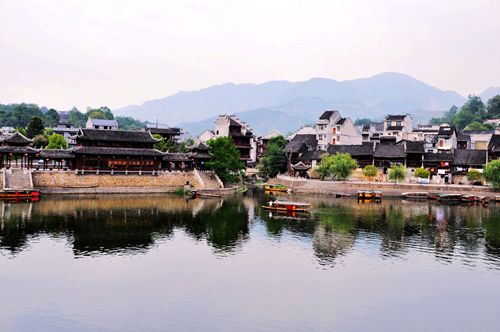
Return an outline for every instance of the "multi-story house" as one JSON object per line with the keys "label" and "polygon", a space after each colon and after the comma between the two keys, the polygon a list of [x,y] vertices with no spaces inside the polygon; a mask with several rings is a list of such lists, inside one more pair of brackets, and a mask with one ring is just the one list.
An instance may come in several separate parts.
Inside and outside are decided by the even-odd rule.
{"label": "multi-story house", "polygon": [[118,128],[118,124],[116,120],[99,119],[89,118],[86,123],[86,128],[90,129],[109,130],[117,130]]}
{"label": "multi-story house", "polygon": [[335,110],[336,111],[325,111],[320,117],[316,124],[316,136],[318,143],[318,149],[322,150],[326,150],[329,145],[358,145],[362,143],[362,136],[358,129],[354,124],[350,118],[342,117],[340,116],[340,112]]}
{"label": "multi-story house", "polygon": [[384,132],[384,123],[380,122],[381,123],[372,123],[368,125],[363,126],[362,129],[362,141],[365,142],[379,142],[380,140],[380,136],[382,136]]}
{"label": "multi-story house", "polygon": [[283,135],[278,131],[276,130],[272,130],[272,131],[265,135],[261,136],[257,138],[257,161],[266,153],[268,144],[270,139]]}
{"label": "multi-story house", "polygon": [[403,115],[386,115],[384,122],[384,131],[383,136],[388,137],[394,137],[396,142],[408,138],[408,133],[413,131],[412,122],[412,117],[408,114]]}
{"label": "multi-story house", "polygon": [[437,145],[436,147],[438,152],[454,152],[457,148],[457,132],[455,126],[445,125],[441,125],[438,132],[437,137]]}
{"label": "multi-story house", "polygon": [[59,122],[57,126],[52,128],[53,133],[62,135],[68,144],[68,147],[72,147],[76,146],[76,141],[75,136],[78,132],[80,128],[77,128],[72,124],[67,121],[67,119],[61,117]]}
{"label": "multi-story house", "polygon": [[214,133],[215,137],[227,136],[231,137],[233,141],[240,153],[240,159],[246,163],[256,161],[256,150],[257,144],[251,127],[234,115],[219,115],[215,121],[215,128]]}

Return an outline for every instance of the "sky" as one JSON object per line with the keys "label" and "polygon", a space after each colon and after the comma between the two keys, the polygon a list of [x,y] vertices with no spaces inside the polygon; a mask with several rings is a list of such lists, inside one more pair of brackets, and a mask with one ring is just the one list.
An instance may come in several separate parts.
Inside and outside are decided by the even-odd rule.
{"label": "sky", "polygon": [[190,91],[228,82],[241,83],[259,83],[272,80],[300,81],[315,77],[345,80],[372,76],[382,72],[402,72],[444,90],[454,90],[463,95],[478,94],[490,86],[500,86],[500,0],[316,0],[301,1],[291,0],[214,0],[208,1],[174,0],[0,0],[0,103],[31,102],[65,111],[74,106],[84,110],[89,106],[108,106],[113,109],[171,95],[181,90]]}

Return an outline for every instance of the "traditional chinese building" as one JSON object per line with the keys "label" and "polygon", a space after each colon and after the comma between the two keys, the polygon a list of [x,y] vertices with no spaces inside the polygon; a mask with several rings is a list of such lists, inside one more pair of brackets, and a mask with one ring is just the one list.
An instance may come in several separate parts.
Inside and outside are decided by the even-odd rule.
{"label": "traditional chinese building", "polygon": [[31,147],[33,141],[27,138],[19,132],[15,132],[14,134],[9,134],[0,136],[0,167],[3,168],[3,167],[7,168],[14,167],[29,168],[33,167],[33,161],[36,157],[39,151]]}
{"label": "traditional chinese building", "polygon": [[87,129],[80,129],[75,138],[77,145],[72,152],[75,157],[75,168],[86,170],[106,170],[129,171],[152,171],[160,168],[163,157],[163,153],[154,148],[154,144],[158,142],[148,131],[130,131]]}

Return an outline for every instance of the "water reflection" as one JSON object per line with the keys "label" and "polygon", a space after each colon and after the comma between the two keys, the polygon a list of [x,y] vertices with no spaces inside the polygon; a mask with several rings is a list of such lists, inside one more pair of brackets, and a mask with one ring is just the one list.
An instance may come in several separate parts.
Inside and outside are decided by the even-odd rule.
{"label": "water reflection", "polygon": [[310,219],[295,220],[274,218],[260,207],[267,198],[259,196],[237,197],[227,199],[207,199],[187,200],[182,197],[165,195],[128,197],[119,195],[99,197],[49,197],[37,203],[0,203],[1,222],[0,227],[0,252],[14,255],[30,247],[30,242],[43,235],[65,239],[76,257],[109,254],[134,254],[146,252],[162,241],[170,241],[177,231],[182,231],[195,242],[206,241],[216,254],[233,254],[239,252],[249,240],[254,226],[263,225],[268,241],[277,241],[284,237],[292,238],[310,246],[319,264],[333,267],[339,259],[357,251],[366,251],[386,259],[405,259],[409,255],[420,253],[430,253],[437,261],[447,264],[455,261],[473,266],[482,260],[498,268],[500,253],[500,219],[498,207],[484,208],[480,206],[451,206],[422,202],[406,202],[386,200],[380,204],[360,204],[352,199],[336,199],[305,197],[298,198],[312,203],[313,211]]}

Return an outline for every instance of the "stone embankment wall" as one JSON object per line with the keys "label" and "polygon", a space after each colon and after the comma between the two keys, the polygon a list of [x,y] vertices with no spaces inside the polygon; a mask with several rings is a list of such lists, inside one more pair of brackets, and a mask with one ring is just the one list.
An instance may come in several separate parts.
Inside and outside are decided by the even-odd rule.
{"label": "stone embankment wall", "polygon": [[439,192],[460,193],[464,194],[469,193],[480,194],[493,197],[494,193],[491,187],[481,186],[457,185],[416,184],[411,184],[405,183],[397,184],[385,182],[364,182],[348,181],[344,182],[338,181],[332,181],[308,180],[279,175],[278,178],[270,179],[269,182],[275,184],[279,183],[287,185],[294,193],[329,194],[344,193],[353,194],[360,190],[378,190],[382,191],[384,196],[390,196],[399,197],[404,192],[418,191],[427,192]]}
{"label": "stone embankment wall", "polygon": [[158,175],[121,175],[99,174],[100,175],[90,174],[78,175],[70,171],[33,171],[33,184],[35,188],[87,188],[96,187],[111,188],[116,187],[139,188],[182,188],[188,181],[195,189],[200,187],[192,172],[162,172]]}

